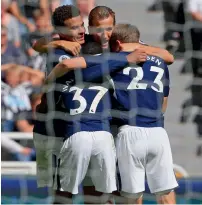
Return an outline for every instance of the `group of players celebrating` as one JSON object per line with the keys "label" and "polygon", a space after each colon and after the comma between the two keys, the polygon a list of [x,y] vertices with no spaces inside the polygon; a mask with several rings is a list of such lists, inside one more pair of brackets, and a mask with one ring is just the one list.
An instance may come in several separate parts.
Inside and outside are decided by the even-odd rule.
{"label": "group of players celebrating", "polygon": [[[172,55],[163,49],[146,45],[141,42],[138,28],[130,24],[116,24],[115,13],[109,8],[105,6],[97,6],[89,13],[89,34],[85,34],[84,24],[77,7],[66,5],[57,8],[54,12],[52,18],[56,33],[50,41],[44,38],[38,40],[34,45],[34,49],[40,52],[48,52],[50,48],[53,63],[46,79],[46,91],[43,95],[40,103],[37,108],[37,120],[34,127],[34,142],[37,156],[37,181],[39,187],[47,186],[52,187],[56,190],[56,196],[70,197],[79,193],[79,188],[86,176],[90,176],[95,189],[93,194],[105,196],[94,203],[108,203],[114,193],[119,193],[125,199],[125,203],[142,204],[142,198],[145,187],[145,179],[146,177],[151,193],[156,194],[157,202],[162,204],[175,204],[174,188],[178,186],[173,170],[172,154],[168,137],[164,127],[164,114],[166,109],[169,92],[169,75],[168,64],[172,64],[174,60]],[[111,124],[116,124],[118,131],[117,137],[112,135]],[[119,171],[121,186],[117,188],[117,170]],[[56,202],[61,203],[61,201],[56,197]]]}

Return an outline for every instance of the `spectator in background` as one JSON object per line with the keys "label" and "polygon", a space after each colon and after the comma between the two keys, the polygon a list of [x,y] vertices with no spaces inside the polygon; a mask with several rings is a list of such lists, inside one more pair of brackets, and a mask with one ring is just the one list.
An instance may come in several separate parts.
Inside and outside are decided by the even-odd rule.
{"label": "spectator in background", "polygon": [[24,53],[20,49],[15,47],[11,42],[8,42],[7,28],[1,26],[1,51],[2,67],[1,65],[2,81],[1,83],[2,87],[2,105],[3,121],[4,121],[2,130],[8,130],[12,131],[14,128],[14,123],[13,121],[14,115],[23,110],[31,110],[30,100],[29,102],[29,96],[32,92],[33,87],[41,86],[44,78],[44,73],[40,72],[41,71],[36,71],[31,68],[27,66],[27,59]]}
{"label": "spectator in background", "polygon": [[76,5],[77,7],[80,11],[80,13],[84,21],[84,26],[86,30],[87,35],[89,33],[88,28],[88,16],[90,12],[95,6],[95,0],[76,0]]}
{"label": "spectator in background", "polygon": [[[33,118],[31,113],[35,110],[36,104],[31,97],[31,102],[29,96],[31,96],[33,92],[34,87],[42,85],[42,81],[39,80],[38,76],[34,76],[34,80],[29,76],[33,76],[27,70],[24,71],[18,67],[14,66],[16,67],[5,69],[4,76],[4,81],[1,82],[2,91],[1,95],[2,99],[1,101],[2,109],[2,131],[14,131],[16,126],[16,130],[23,132],[32,132],[33,126],[30,122]],[[25,72],[26,76],[24,78]]]}
{"label": "spectator in background", "polygon": [[18,118],[15,123],[16,127],[17,130],[21,132],[33,132],[34,123],[35,117],[36,107],[41,101],[42,94],[32,94],[30,98],[31,106],[31,110],[23,112],[18,115]]}
{"label": "spectator in background", "polygon": [[2,121],[2,129],[3,133],[5,131],[9,132],[14,131],[15,119],[16,121],[17,114],[23,111],[27,111],[31,110],[31,106],[29,98],[29,96],[32,92],[32,85],[28,84],[21,86],[20,85],[21,72],[19,68],[15,67],[7,69],[4,73],[4,81],[1,81],[1,91],[2,89],[1,95],[1,99],[2,113],[1,117]]}
{"label": "spectator in background", "polygon": [[[202,50],[202,0],[188,0],[187,4],[188,10],[189,14],[190,13],[193,20],[193,28],[191,29],[191,33],[193,49],[194,51],[198,51]],[[200,62],[199,57],[195,57],[195,55],[192,59],[192,64],[194,77],[202,77],[202,68],[200,71]]]}
{"label": "spectator in background", "polygon": [[27,64],[27,60],[26,56],[20,48],[16,48],[13,44],[12,42],[9,42],[8,37],[8,31],[6,27],[5,26],[1,26],[1,64],[12,64],[10,63],[21,65],[25,65]]}
{"label": "spectator in background", "polygon": [[19,47],[20,45],[20,38],[19,25],[17,19],[9,13],[7,12],[6,7],[4,2],[2,2],[1,7],[1,24],[7,28],[8,32],[8,40],[13,43],[16,47]]}
{"label": "spectator in background", "polygon": [[12,43],[8,41],[8,31],[6,27],[2,26],[1,29],[1,65],[2,63],[1,70],[3,75],[4,73],[4,71],[11,68],[12,69],[13,67],[17,67],[28,73],[33,77],[37,76],[42,81],[44,77],[44,75],[42,72],[36,71],[35,71],[31,68],[27,66],[28,62],[28,60],[26,56],[20,48],[16,48]]}
{"label": "spectator in background", "polygon": [[39,11],[48,18],[50,18],[50,12],[51,14],[50,5],[50,1],[48,0],[26,0],[22,1],[19,1],[19,6],[24,13],[27,18],[32,19],[34,15],[34,12],[38,10],[41,10]]}
{"label": "spectator in background", "polygon": [[57,7],[65,5],[74,5],[74,0],[52,0],[51,4],[51,8],[52,14],[54,12]]}
{"label": "spectator in background", "polygon": [[28,33],[23,36],[24,42],[23,41],[23,46],[29,58],[29,66],[33,68],[35,70],[39,70],[43,72],[47,71],[46,70],[46,55],[42,55],[35,51],[32,47],[32,46],[36,41],[44,36],[47,37],[51,36],[52,32],[53,32],[53,28],[50,21],[47,21],[45,14],[43,14],[40,10],[36,10],[33,17],[36,27],[36,31],[31,33]]}
{"label": "spectator in background", "polygon": [[2,0],[1,3],[4,4],[6,10],[9,12],[19,20],[19,22],[26,26],[30,32],[33,32],[35,29],[35,25],[28,20],[25,16],[23,16],[18,7],[18,2],[15,0]]}

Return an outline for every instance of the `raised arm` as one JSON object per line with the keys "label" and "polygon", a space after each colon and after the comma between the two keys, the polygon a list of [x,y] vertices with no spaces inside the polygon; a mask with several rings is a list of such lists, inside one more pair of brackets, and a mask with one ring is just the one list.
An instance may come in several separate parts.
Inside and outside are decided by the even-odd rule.
{"label": "raised arm", "polygon": [[36,30],[36,26],[29,21],[25,16],[23,16],[18,7],[17,1],[12,1],[12,2],[9,7],[9,11],[13,14],[11,15],[15,16],[21,23],[26,25],[30,32],[32,32]]}
{"label": "raised arm", "polygon": [[166,50],[158,47],[156,47],[145,45],[138,43],[124,43],[122,46],[122,50],[127,51],[131,51],[137,49],[143,49],[147,54],[148,55],[152,55],[157,56],[161,58],[169,65],[173,63],[174,61],[174,56]]}
{"label": "raised arm", "polygon": [[86,68],[88,69],[83,70],[83,79],[87,81],[88,81],[99,78],[103,76],[119,70],[128,65],[128,63],[138,63],[146,61],[147,56],[145,52],[140,49],[138,49],[133,52],[129,54],[125,53],[114,53],[108,56],[103,55],[99,56],[91,56],[81,57],[64,60],[60,63],[54,67],[54,68],[49,75],[46,80],[46,84],[47,83],[51,82],[67,73],[68,72],[72,70],[78,69],[82,69]]}
{"label": "raised arm", "polygon": [[158,47],[147,46],[145,45],[140,45],[140,48],[145,50],[145,52],[149,55],[153,55],[157,56],[161,58],[169,65],[173,63],[174,61],[174,56],[166,50]]}

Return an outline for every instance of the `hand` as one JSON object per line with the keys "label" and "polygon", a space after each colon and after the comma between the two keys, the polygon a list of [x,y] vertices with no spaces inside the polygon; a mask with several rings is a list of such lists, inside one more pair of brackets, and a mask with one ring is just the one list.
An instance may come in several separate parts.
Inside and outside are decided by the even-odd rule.
{"label": "hand", "polygon": [[30,23],[29,24],[28,22],[27,27],[30,32],[34,32],[36,30],[36,26],[34,24]]}
{"label": "hand", "polygon": [[139,64],[137,63],[145,62],[147,59],[147,55],[145,51],[143,49],[139,48],[137,49],[127,56],[127,59],[129,63],[134,63]]}
{"label": "hand", "polygon": [[60,48],[64,49],[66,51],[71,53],[72,55],[77,56],[80,54],[81,46],[79,43],[75,42],[73,42],[61,40],[60,43]]}

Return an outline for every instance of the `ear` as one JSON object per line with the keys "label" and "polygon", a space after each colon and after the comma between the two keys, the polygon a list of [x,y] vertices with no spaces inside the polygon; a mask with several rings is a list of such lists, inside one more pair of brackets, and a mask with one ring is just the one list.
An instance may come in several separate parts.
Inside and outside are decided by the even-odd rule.
{"label": "ear", "polygon": [[121,51],[122,45],[122,43],[118,40],[116,40],[116,44],[117,52]]}

